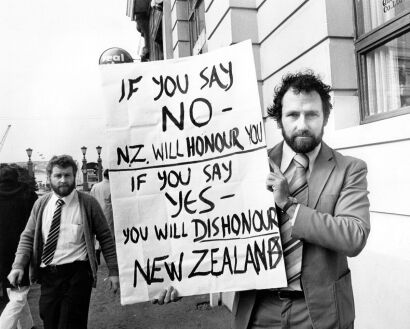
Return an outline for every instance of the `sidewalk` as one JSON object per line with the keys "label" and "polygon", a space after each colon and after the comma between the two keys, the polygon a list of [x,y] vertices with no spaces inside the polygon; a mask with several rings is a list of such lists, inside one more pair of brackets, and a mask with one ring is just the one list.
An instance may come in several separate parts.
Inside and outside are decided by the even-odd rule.
{"label": "sidewalk", "polygon": [[[152,329],[160,328],[169,329],[191,329],[195,328],[208,329],[226,329],[230,328],[231,315],[229,311],[223,306],[212,308],[209,305],[209,295],[201,295],[183,298],[178,302],[160,306],[149,302],[123,306],[120,305],[119,293],[115,296],[108,289],[107,282],[102,281],[107,275],[107,270],[104,264],[99,268],[97,289],[93,289],[90,306],[88,326],[89,329]],[[38,302],[40,291],[39,285],[33,285],[29,295],[29,301],[35,324],[37,329],[43,329],[42,322],[39,317]],[[0,312],[4,308],[4,304],[0,304]]]}

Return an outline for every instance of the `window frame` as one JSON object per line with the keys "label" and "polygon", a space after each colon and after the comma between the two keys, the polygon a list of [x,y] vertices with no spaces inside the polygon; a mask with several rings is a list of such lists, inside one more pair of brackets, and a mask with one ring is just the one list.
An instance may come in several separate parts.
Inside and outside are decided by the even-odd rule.
{"label": "window frame", "polygon": [[[202,2],[205,6],[204,0],[188,0],[188,27],[190,47],[190,55],[194,55],[202,53],[205,47],[206,43],[206,38],[203,37],[203,35],[206,35],[205,23],[203,27],[200,32],[198,28],[199,22],[199,8]],[[196,41],[193,40],[193,33],[191,24],[195,24],[196,30]]]}
{"label": "window frame", "polygon": [[365,56],[369,52],[394,39],[405,33],[410,32],[410,9],[403,12],[372,30],[359,36],[358,35],[358,29],[357,25],[359,21],[357,15],[356,0],[353,0],[354,16],[355,39],[354,43],[355,49],[355,55],[357,66],[357,76],[359,100],[360,112],[360,124],[364,124],[394,117],[410,113],[410,106],[405,106],[398,109],[387,112],[370,115],[366,115],[368,112],[368,78],[366,74]]}
{"label": "window frame", "polygon": [[162,38],[162,19],[163,15],[162,4],[151,8],[149,23],[150,37],[149,43],[150,41],[150,61],[164,60],[164,56]]}

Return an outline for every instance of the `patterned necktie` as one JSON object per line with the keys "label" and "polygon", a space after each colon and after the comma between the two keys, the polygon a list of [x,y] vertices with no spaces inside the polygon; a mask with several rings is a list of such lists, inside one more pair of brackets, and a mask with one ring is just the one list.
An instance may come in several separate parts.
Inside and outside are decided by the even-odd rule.
{"label": "patterned necktie", "polygon": [[[283,250],[285,262],[285,266],[288,282],[288,287],[295,290],[302,290],[300,281],[303,245],[301,241],[291,237],[292,226],[291,224],[290,217],[286,214],[282,214],[280,230],[282,238]],[[293,161],[295,168],[293,176],[289,184],[289,189],[292,197],[296,198],[300,204],[307,205],[308,195],[308,189],[306,173],[309,163],[308,157],[306,155],[297,153],[294,158]]]}
{"label": "patterned necktie", "polygon": [[61,215],[61,209],[64,204],[64,202],[61,198],[56,201],[57,206],[54,212],[53,218],[48,235],[46,243],[44,247],[42,256],[41,260],[46,266],[50,264],[53,258],[55,253],[60,229]]}

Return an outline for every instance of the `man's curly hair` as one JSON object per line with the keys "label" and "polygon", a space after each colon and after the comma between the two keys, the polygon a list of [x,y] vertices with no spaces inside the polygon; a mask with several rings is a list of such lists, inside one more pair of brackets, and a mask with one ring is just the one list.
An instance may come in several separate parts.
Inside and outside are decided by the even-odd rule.
{"label": "man's curly hair", "polygon": [[326,125],[332,107],[330,93],[332,89],[329,85],[324,84],[321,80],[319,76],[315,75],[312,70],[306,70],[308,71],[287,74],[282,79],[282,83],[275,88],[273,103],[267,110],[269,116],[275,119],[281,128],[282,108],[282,101],[285,94],[291,87],[296,94],[303,92],[310,92],[315,91],[319,94],[322,101],[324,118],[324,122]]}

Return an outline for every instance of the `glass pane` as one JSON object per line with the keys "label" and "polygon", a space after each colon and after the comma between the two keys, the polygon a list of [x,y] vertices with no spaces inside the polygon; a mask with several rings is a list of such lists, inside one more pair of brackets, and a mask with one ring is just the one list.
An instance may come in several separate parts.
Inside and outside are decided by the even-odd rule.
{"label": "glass pane", "polygon": [[357,28],[358,36],[368,32],[384,23],[398,15],[403,12],[410,9],[410,0],[355,0],[356,9],[357,17]]}
{"label": "glass pane", "polygon": [[205,28],[205,5],[203,0],[190,0],[190,6],[196,5],[195,6],[195,7],[189,18],[190,39],[191,49],[192,50],[195,46],[201,33]]}
{"label": "glass pane", "polygon": [[198,34],[200,34],[205,27],[205,3],[204,1],[200,1],[197,11],[198,17]]}
{"label": "glass pane", "polygon": [[365,54],[364,57],[367,82],[367,103],[365,116],[394,111],[406,106],[410,106],[410,33],[406,33]]}
{"label": "glass pane", "polygon": [[196,0],[189,0],[188,3],[189,7],[189,11],[190,13],[193,9],[194,11]]}
{"label": "glass pane", "polygon": [[195,17],[193,14],[192,19],[189,20],[190,38],[191,48],[192,48],[196,41],[198,37],[197,24]]}

